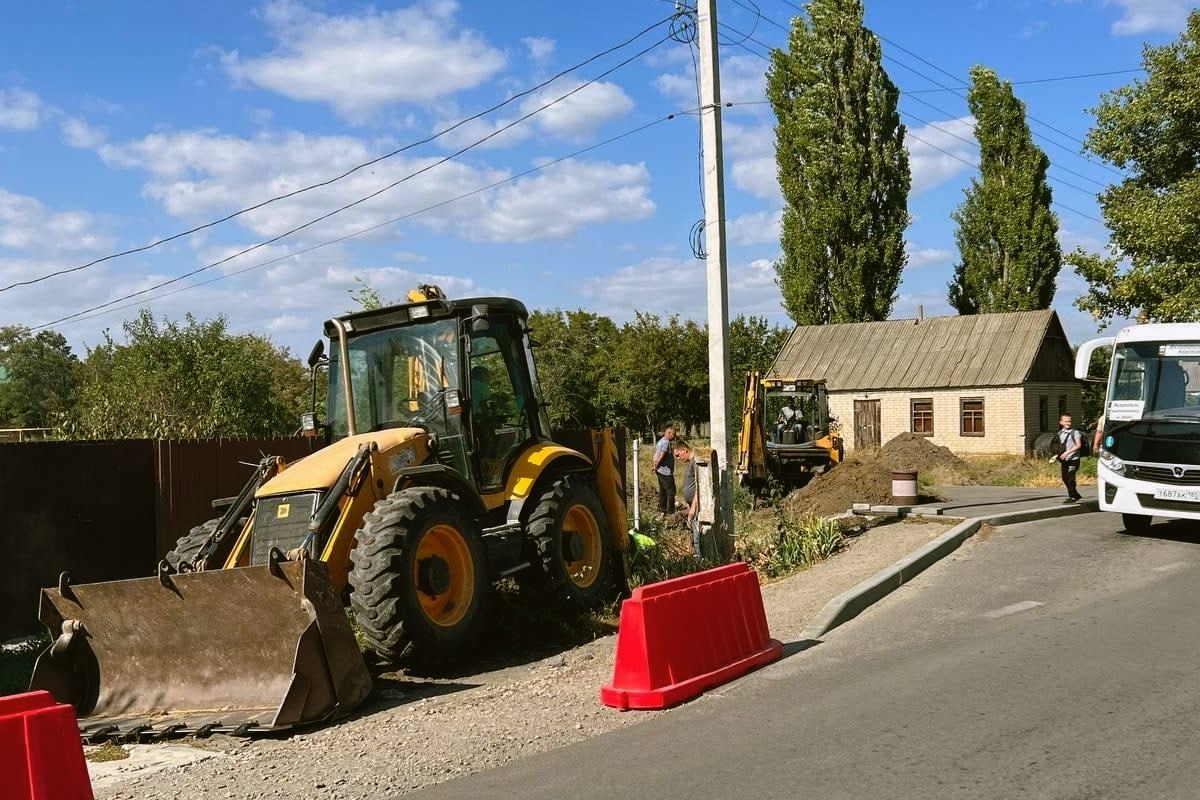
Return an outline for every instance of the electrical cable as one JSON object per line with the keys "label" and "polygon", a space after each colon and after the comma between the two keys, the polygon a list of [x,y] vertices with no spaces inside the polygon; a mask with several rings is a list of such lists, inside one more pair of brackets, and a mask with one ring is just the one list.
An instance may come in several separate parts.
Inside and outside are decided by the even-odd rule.
{"label": "electrical cable", "polygon": [[[1031,135],[1072,155],[1082,159],[1095,166],[1100,166],[1119,175],[1123,174],[1109,166],[1096,161],[1069,147],[1045,135],[1031,130]],[[917,69],[891,56],[883,54],[883,58],[941,87],[938,91],[952,92],[965,100],[967,98],[958,89],[946,86]],[[949,112],[934,106],[920,97],[914,97],[911,91],[901,90],[902,95],[951,117],[956,116]],[[1055,165],[1060,169],[1104,188],[1104,183],[1066,167]],[[742,49],[770,63],[770,58],[741,44]],[[771,50],[778,49],[751,37],[745,38]],[[733,33],[741,34],[738,30],[719,22],[720,27],[728,27]],[[1026,114],[1028,120],[1037,121],[1033,117]],[[1045,123],[1038,123],[1048,127]]]}
{"label": "electrical cable", "polygon": [[534,93],[566,75],[603,57],[624,48],[665,22],[672,22],[681,15],[677,13],[657,21],[621,43],[594,55],[558,73],[547,80],[513,95],[503,101],[463,119],[425,138],[408,144],[355,166],[341,174],[246,207],[215,220],[162,238],[145,245],[110,254],[78,266],[53,271],[32,279],[15,282],[0,288],[0,293],[19,287],[38,283],[51,278],[79,271],[110,260],[150,250],[172,241],[218,225],[281,200],[288,199],[312,190],[333,184],[367,167],[372,166],[406,151],[433,141],[516,100]]}
{"label": "electrical cable", "polygon": [[[937,124],[923,119],[909,112],[901,110],[900,113],[926,126],[967,144],[973,147],[979,147],[978,141],[961,136],[952,131]],[[1047,173],[1046,178],[1062,185],[1076,190],[1093,198],[1097,195],[1095,191],[1083,188]]]}
{"label": "electrical cable", "polygon": [[[920,62],[962,84],[962,79],[949,72],[881,34],[870,31],[881,40],[916,59]],[[1094,160],[1080,152],[1072,150],[1051,140],[1047,137],[1042,137],[1047,140],[1083,159],[1089,163],[1107,170],[1123,178],[1127,177],[1125,173],[1106,163]],[[1086,143],[1081,139],[1027,113],[1026,116],[1028,120],[1044,127],[1086,148]],[[965,99],[961,89],[954,89],[922,74],[926,79],[945,90],[950,91]],[[803,13],[803,9],[798,6],[790,0],[778,0],[794,9]],[[897,63],[903,64],[895,59],[883,56]],[[921,74],[910,67],[905,67],[916,73]],[[964,84],[963,88],[970,88]]]}
{"label": "electrical cable", "polygon": [[[920,137],[913,134],[909,131],[906,131],[906,138],[910,137],[945,155],[969,166],[978,168],[978,164],[965,159],[958,155],[942,148]],[[1104,221],[1093,216],[1056,201],[1052,201],[1051,205],[1057,206],[1084,218],[1098,223],[1104,225]]]}
{"label": "electrical cable", "polygon": [[44,324],[43,328],[52,326],[82,314],[122,302],[213,268],[246,254],[271,244],[376,197],[403,183],[451,160],[562,101],[660,46],[671,39],[668,35],[653,44],[577,87],[544,105],[520,117],[457,151],[411,173],[367,195],[275,236],[257,243],[216,261],[171,279],[139,291]]}

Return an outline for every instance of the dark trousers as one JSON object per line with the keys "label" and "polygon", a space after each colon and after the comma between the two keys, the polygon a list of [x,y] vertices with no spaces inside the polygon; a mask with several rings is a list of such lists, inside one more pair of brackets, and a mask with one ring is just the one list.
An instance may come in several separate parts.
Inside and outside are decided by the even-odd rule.
{"label": "dark trousers", "polygon": [[675,496],[676,488],[673,475],[664,475],[660,473],[656,473],[658,479],[659,491],[659,511],[664,514],[673,513],[675,506]]}
{"label": "dark trousers", "polygon": [[1069,497],[1077,499],[1081,497],[1076,488],[1076,474],[1080,462],[1077,460],[1071,460],[1067,461],[1061,461],[1061,477]]}

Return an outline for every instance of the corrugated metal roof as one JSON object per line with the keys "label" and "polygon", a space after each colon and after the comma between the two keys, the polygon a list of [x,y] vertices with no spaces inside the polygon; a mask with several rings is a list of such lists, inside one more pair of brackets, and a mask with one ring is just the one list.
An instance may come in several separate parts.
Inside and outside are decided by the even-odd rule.
{"label": "corrugated metal roof", "polygon": [[1033,311],[796,327],[777,357],[770,373],[783,377],[824,379],[831,391],[850,390],[925,389],[957,387],[1009,386],[1022,384],[1030,374],[1034,361],[1048,332],[1066,337],[1054,310]]}

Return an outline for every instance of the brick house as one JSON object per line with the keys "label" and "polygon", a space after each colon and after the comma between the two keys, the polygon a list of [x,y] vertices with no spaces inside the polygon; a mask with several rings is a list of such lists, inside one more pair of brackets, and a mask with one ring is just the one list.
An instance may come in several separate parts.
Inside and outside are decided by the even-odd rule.
{"label": "brick house", "polygon": [[1073,376],[1073,354],[1061,323],[1053,309],[1036,311],[909,319],[796,327],[776,358],[770,374],[785,378],[825,379],[828,387],[830,412],[840,421],[846,450],[880,445],[905,430],[925,436],[959,454],[980,453],[1026,454],[1040,434],[1056,430],[1059,413],[1082,414],[1081,385]]}

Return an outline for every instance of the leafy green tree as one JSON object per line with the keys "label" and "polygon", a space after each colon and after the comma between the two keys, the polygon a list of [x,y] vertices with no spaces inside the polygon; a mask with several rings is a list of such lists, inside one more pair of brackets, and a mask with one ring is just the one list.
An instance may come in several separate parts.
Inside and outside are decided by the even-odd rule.
{"label": "leafy green tree", "polygon": [[980,146],[980,174],[965,191],[965,199],[952,216],[958,224],[956,237],[961,259],[949,288],[949,303],[962,314],[1035,310],[1051,307],[1062,258],[1057,238],[1058,220],[1051,210],[1052,193],[1046,177],[1050,161],[1034,142],[1027,123],[1025,105],[1014,96],[1010,82],[1001,82],[992,70],[978,65],[971,69],[972,83],[967,102],[975,120],[975,134]]}
{"label": "leafy green tree", "polygon": [[746,374],[752,371],[767,372],[789,336],[790,331],[782,327],[770,325],[765,317],[739,315],[730,321],[728,342],[731,377],[728,393],[729,408],[727,418],[734,433],[741,429],[744,401],[744,382]]}
{"label": "leafy green tree", "polygon": [[1099,106],[1092,110],[1097,122],[1086,138],[1086,149],[1126,171],[1128,177],[1100,194],[1101,212],[1111,233],[1108,253],[1094,254],[1078,249],[1066,259],[1089,284],[1088,293],[1076,301],[1078,306],[1106,322],[1117,316],[1137,318],[1140,322],[1200,321],[1200,101],[1200,10],[1191,10],[1185,31],[1177,41],[1160,47],[1145,47],[1142,60],[1147,77],[1102,96]]}
{"label": "leafy green tree", "polygon": [[551,424],[554,428],[590,428],[606,423],[608,409],[601,392],[602,374],[608,349],[617,337],[618,329],[609,318],[582,310],[566,311],[556,309],[551,311],[533,311],[529,317],[530,336],[537,344],[534,354]]}
{"label": "leafy green tree", "polygon": [[774,265],[787,314],[799,325],[882,320],[890,314],[906,258],[903,237],[909,219],[906,202],[911,180],[903,127],[897,111],[898,91],[882,67],[879,39],[863,26],[863,3],[859,0],[810,0],[806,6],[808,18],[794,17],[786,51],[774,50],[767,74],[767,94],[776,115],[778,177],[785,203],[781,239],[783,255]]}
{"label": "leafy green tree", "polygon": [[67,438],[92,439],[146,438],[207,438],[237,436],[277,436],[295,433],[300,413],[309,408],[309,369],[266,338],[251,334],[231,335],[224,316],[202,322],[187,314],[183,325],[165,318],[160,324],[148,310],[142,310],[136,319],[124,322],[125,342],[117,343],[106,332],[105,343],[89,351],[81,370],[82,377],[75,409],[58,433]]}
{"label": "leafy green tree", "polygon": [[43,330],[33,335],[25,326],[6,326],[0,329],[0,366],[4,367],[5,375],[0,385],[0,424],[9,427],[51,427],[59,416],[66,413],[73,405],[79,361],[61,334],[50,330]]}

